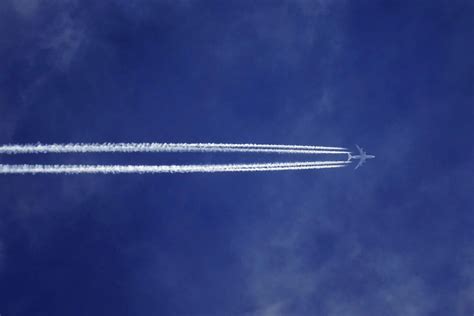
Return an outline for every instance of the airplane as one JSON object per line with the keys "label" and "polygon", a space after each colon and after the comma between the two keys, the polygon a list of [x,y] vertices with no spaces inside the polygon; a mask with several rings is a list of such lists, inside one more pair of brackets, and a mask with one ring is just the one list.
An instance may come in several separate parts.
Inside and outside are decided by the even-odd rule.
{"label": "airplane", "polygon": [[350,153],[348,153],[348,162],[352,160],[353,159],[358,159],[360,160],[358,164],[356,165],[355,169],[358,169],[366,160],[367,159],[372,159],[376,157],[373,155],[367,155],[365,151],[360,147],[356,144],[356,146],[359,151],[359,155],[353,155]]}

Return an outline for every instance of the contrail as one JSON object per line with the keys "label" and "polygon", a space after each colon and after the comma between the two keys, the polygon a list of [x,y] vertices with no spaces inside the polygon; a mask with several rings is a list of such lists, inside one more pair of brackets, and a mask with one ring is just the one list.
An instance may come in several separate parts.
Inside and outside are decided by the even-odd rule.
{"label": "contrail", "polygon": [[88,144],[84,143],[68,144],[41,144],[14,145],[4,145],[0,146],[0,154],[28,154],[51,153],[90,153],[107,152],[120,153],[155,152],[241,152],[295,154],[344,154],[351,153],[346,148],[340,147],[311,146],[295,145],[246,144],[228,144],[206,143],[101,143],[92,143]]}
{"label": "contrail", "polygon": [[272,171],[322,169],[337,168],[345,167],[348,162],[344,161],[315,161],[311,162],[295,162],[273,163],[239,164],[221,164],[199,165],[0,165],[0,174],[112,174],[135,173],[141,174],[150,173],[191,173],[238,172]]}

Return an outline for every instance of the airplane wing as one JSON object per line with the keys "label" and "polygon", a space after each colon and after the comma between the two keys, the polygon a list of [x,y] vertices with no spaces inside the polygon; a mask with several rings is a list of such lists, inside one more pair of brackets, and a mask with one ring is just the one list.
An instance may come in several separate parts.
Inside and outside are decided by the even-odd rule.
{"label": "airplane wing", "polygon": [[360,159],[360,161],[359,162],[355,168],[356,169],[357,169],[361,166],[362,166],[365,161],[365,159]]}
{"label": "airplane wing", "polygon": [[363,155],[364,153],[363,149],[358,145],[357,144],[355,145],[359,151],[360,155]]}

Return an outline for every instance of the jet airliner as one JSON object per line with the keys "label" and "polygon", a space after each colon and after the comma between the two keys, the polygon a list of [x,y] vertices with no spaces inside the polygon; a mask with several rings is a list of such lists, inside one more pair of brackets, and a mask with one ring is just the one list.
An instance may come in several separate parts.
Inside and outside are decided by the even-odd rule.
{"label": "jet airliner", "polygon": [[359,163],[356,165],[355,169],[357,169],[368,159],[372,159],[376,157],[373,155],[367,155],[367,154],[362,148],[357,145],[356,146],[359,151],[359,154],[357,155],[353,155],[350,153],[348,153],[348,160],[346,161],[350,161],[353,159],[359,159]]}

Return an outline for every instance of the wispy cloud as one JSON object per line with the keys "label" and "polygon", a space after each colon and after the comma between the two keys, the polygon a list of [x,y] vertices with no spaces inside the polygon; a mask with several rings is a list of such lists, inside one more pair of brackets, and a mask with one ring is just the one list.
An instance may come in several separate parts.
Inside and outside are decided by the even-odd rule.
{"label": "wispy cloud", "polygon": [[455,300],[454,302],[457,309],[456,311],[458,315],[470,314],[474,309],[474,246],[468,246],[458,259],[458,262],[461,266],[460,270],[462,279],[462,287],[460,291],[459,295],[455,295]]}
{"label": "wispy cloud", "polygon": [[60,71],[66,71],[73,61],[79,49],[86,39],[85,28],[80,20],[73,19],[68,12],[63,12],[51,26],[48,32],[47,32],[41,36],[41,42],[40,47],[47,50],[49,53],[49,61],[54,68]]}
{"label": "wispy cloud", "polygon": [[42,0],[11,0],[10,2],[11,4],[14,8],[21,16],[25,18],[29,18],[33,17],[36,13],[41,4]]}
{"label": "wispy cloud", "polygon": [[[9,76],[9,70],[17,79],[9,82],[8,96],[4,88],[0,93],[0,113],[3,119],[0,128],[3,142],[8,141],[14,134],[18,123],[27,115],[29,110],[36,99],[43,91],[45,87],[55,75],[67,73],[70,68],[78,59],[79,52],[87,41],[87,33],[86,24],[82,16],[73,14],[80,4],[75,0],[55,0],[51,1],[33,0],[8,0],[1,6],[9,16],[5,23],[15,23],[11,26],[4,25],[1,36],[5,39],[0,44],[0,51],[8,52],[7,69],[5,76]],[[7,31],[12,27],[14,32]]]}
{"label": "wispy cloud", "polygon": [[[47,62],[56,70],[65,71],[73,61],[76,53],[85,39],[85,29],[83,23],[80,18],[72,18],[72,11],[78,7],[78,1],[74,0],[55,0],[51,1],[33,0],[9,0],[12,6],[21,18],[25,20],[27,24],[34,27],[32,34],[28,34],[28,37],[34,38],[34,42],[30,45],[28,52],[23,52],[24,55],[28,55],[31,63],[42,63]],[[45,21],[43,16],[45,12],[49,12],[51,16],[49,20]],[[45,50],[48,56],[45,61],[43,53]]]}
{"label": "wispy cloud", "polygon": [[[246,8],[227,28],[225,40],[218,44],[216,52],[217,56],[223,60],[230,63],[255,55],[260,56],[256,62],[260,65],[271,66],[277,64],[281,64],[292,67],[298,67],[312,56],[311,51],[323,44],[328,53],[326,39],[321,40],[321,34],[327,31],[327,24],[331,22],[323,17],[330,13],[333,7],[340,7],[341,2],[315,1],[299,1],[284,1],[270,7],[252,6]],[[339,46],[338,42],[342,33],[331,30],[332,39],[330,43],[334,47],[330,50],[332,54]],[[299,20],[294,18],[295,14],[299,16]],[[306,26],[302,30],[301,23]]]}

